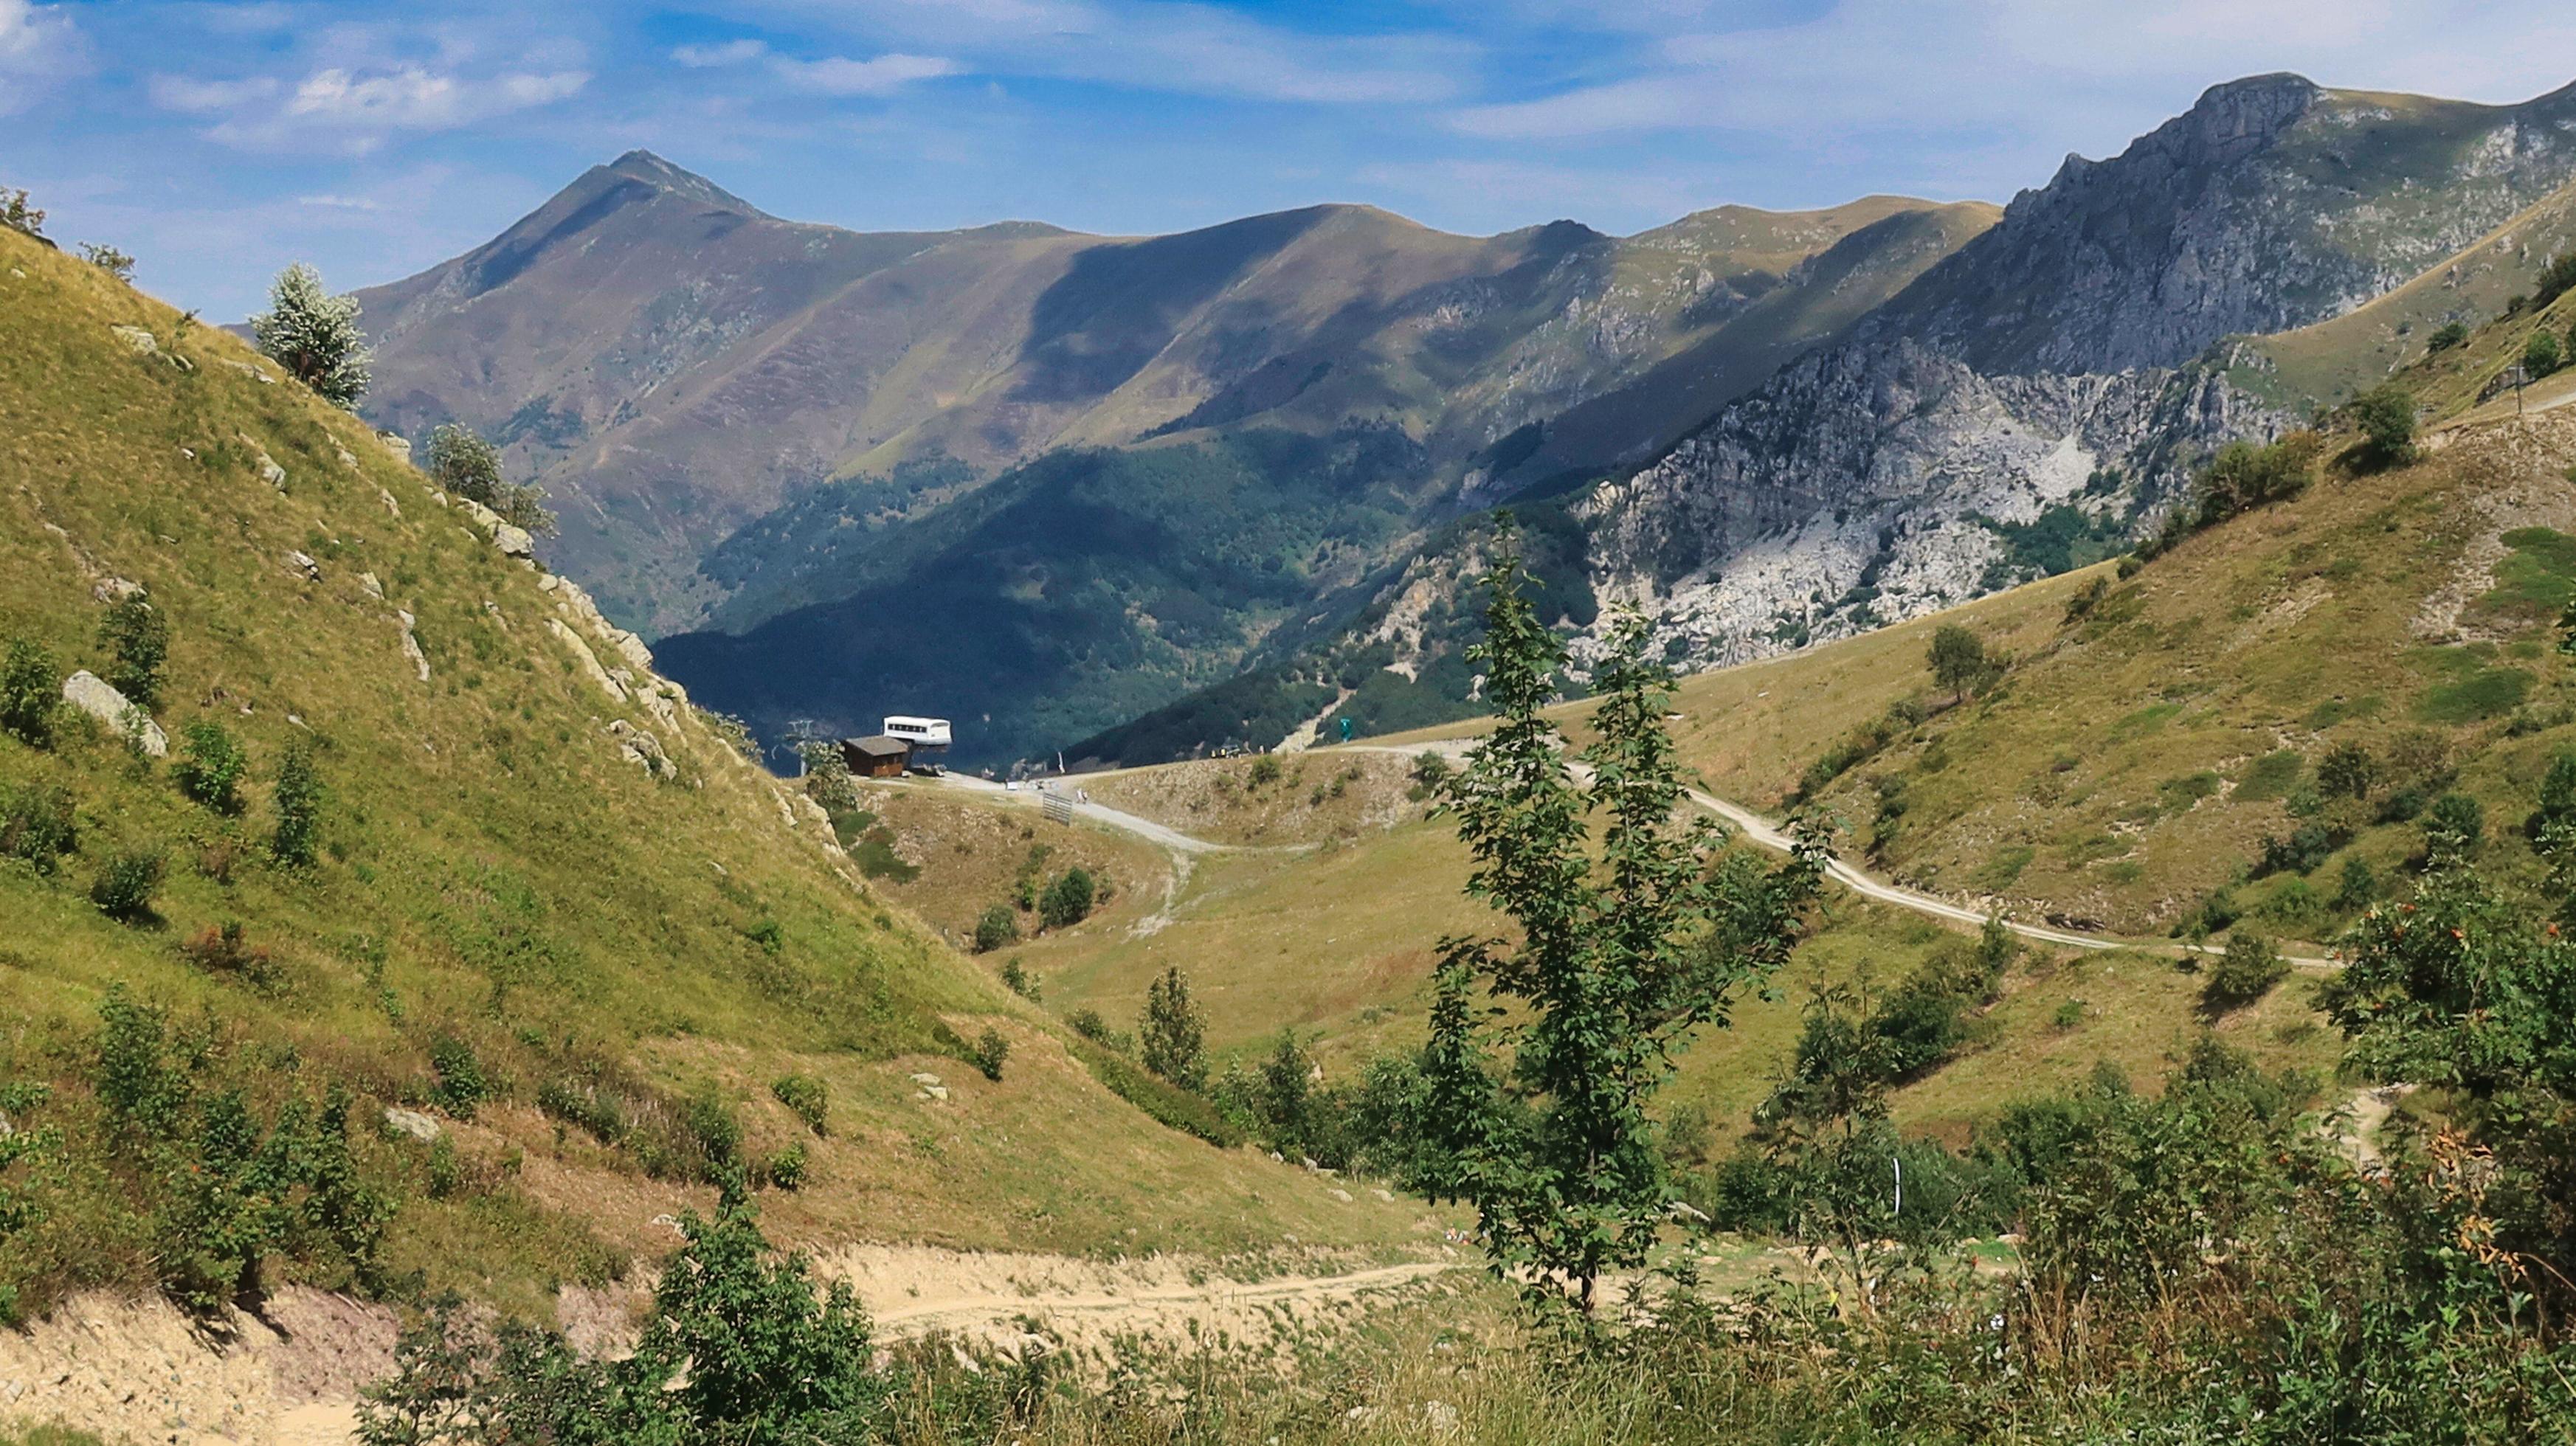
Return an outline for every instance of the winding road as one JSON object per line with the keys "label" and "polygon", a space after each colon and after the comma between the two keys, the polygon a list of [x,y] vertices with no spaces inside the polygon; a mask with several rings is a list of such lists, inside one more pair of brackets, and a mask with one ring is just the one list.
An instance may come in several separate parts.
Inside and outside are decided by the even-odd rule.
{"label": "winding road", "polygon": [[[1864,898],[1953,924],[1982,927],[1988,915],[1937,896],[1884,881],[1835,856],[1827,861],[1827,877]],[[2166,940],[2142,940],[2005,919],[2006,927],[2019,937],[2050,946],[2101,951],[2120,949],[2179,958],[2214,952],[2205,948]],[[1244,847],[1196,838],[1149,819],[1094,802],[1076,803],[1075,816],[1134,834],[1183,855],[1244,851]],[[1718,817],[1755,844],[1784,854],[1792,848],[1792,840],[1770,821],[1743,804],[1692,787],[1686,794],[1696,806]],[[1312,750],[1316,752],[1369,752],[1412,756],[1431,751],[1457,762],[1473,745],[1473,739],[1448,739],[1411,746],[1357,743]],[[942,782],[1032,809],[1040,807],[1040,794],[1032,784],[1013,790],[988,780],[950,774]],[[2332,972],[2344,967],[2338,959],[2291,955],[2287,962],[2309,972]],[[1077,780],[1052,780],[1062,790],[1081,787]]]}

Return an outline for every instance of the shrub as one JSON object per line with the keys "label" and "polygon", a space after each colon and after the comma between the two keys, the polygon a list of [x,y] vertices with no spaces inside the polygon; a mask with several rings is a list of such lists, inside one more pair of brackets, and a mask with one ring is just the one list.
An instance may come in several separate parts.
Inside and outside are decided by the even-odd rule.
{"label": "shrub", "polygon": [[1005,962],[1000,972],[1001,981],[1015,994],[1034,1002],[1042,999],[1042,985],[1037,975],[1027,969],[1019,958],[1015,956]]}
{"label": "shrub", "polygon": [[218,722],[204,720],[189,724],[183,733],[184,756],[172,768],[172,777],[184,794],[196,802],[224,815],[240,811],[239,785],[247,771],[247,755],[232,734]]}
{"label": "shrub", "polygon": [[2402,465],[2413,460],[2417,402],[2412,392],[2397,384],[2389,382],[2359,396],[2352,404],[2352,414],[2364,437],[2366,462],[2383,467]]}
{"label": "shrub", "polygon": [[2462,793],[2449,793],[2435,800],[2423,818],[2427,865],[2438,868],[2464,863],[2475,855],[2483,840],[2483,808],[2475,798]]}
{"label": "shrub", "polygon": [[765,1173],[773,1187],[793,1192],[800,1189],[805,1179],[808,1162],[808,1152],[802,1142],[792,1142],[770,1156],[765,1165]]}
{"label": "shrub", "polygon": [[0,664],[0,728],[36,748],[50,748],[54,737],[54,722],[61,704],[61,679],[52,655],[38,644],[26,639],[12,639]]}
{"label": "shrub", "polygon": [[995,1029],[988,1027],[979,1036],[969,1053],[969,1059],[988,1080],[999,1081],[1010,1050],[1008,1041]]}
{"label": "shrub", "polygon": [[2548,330],[2535,331],[2528,339],[2522,357],[2522,365],[2530,379],[2543,378],[2559,370],[2563,363],[2560,339]]}
{"label": "shrub", "polygon": [[1085,1007],[1074,1011],[1067,1019],[1068,1024],[1078,1036],[1096,1043],[1118,1048],[1114,1033],[1096,1009]]}
{"label": "shrub", "polygon": [[2062,1002],[2052,1014],[2051,1021],[2054,1028],[2061,1031],[2068,1031],[2079,1027],[2085,1018],[2086,1006],[2081,1000],[2071,998]]}
{"label": "shrub", "polygon": [[136,851],[119,852],[103,865],[89,892],[93,903],[108,917],[125,922],[138,922],[150,916],[153,897],[164,877],[164,857],[157,851]]}
{"label": "shrub", "polygon": [[87,242],[80,244],[79,250],[83,260],[105,272],[117,280],[132,283],[136,258],[113,245],[106,243]]}
{"label": "shrub", "polygon": [[2287,872],[2305,875],[2323,863],[2336,846],[2327,828],[2314,822],[2299,825],[2287,838],[2277,837],[2266,839],[2256,872],[2259,876]]}
{"label": "shrub", "polygon": [[467,1042],[452,1033],[442,1032],[431,1043],[430,1056],[435,1078],[434,1097],[449,1113],[462,1120],[473,1120],[479,1107],[493,1092],[476,1051]]}
{"label": "shrub", "polygon": [[318,839],[319,818],[324,791],[313,763],[311,744],[301,737],[291,740],[281,756],[272,799],[277,818],[270,848],[280,864],[290,868],[308,867],[315,861]]}
{"label": "shrub", "polygon": [[1015,911],[1007,904],[997,904],[987,908],[979,917],[973,933],[973,946],[976,953],[988,953],[1018,942],[1021,937]]}
{"label": "shrub", "polygon": [[2231,1008],[2257,1001],[2289,974],[2291,965],[2261,935],[2241,927],[2230,935],[2226,949],[2212,969],[2204,989],[2204,1001],[2214,1008]]}
{"label": "shrub", "polygon": [[77,838],[72,796],[63,788],[30,783],[9,789],[0,796],[0,857],[16,858],[30,865],[38,874],[50,876],[57,869],[59,857],[73,853]]}
{"label": "shrub", "polygon": [[1277,756],[1265,753],[1256,758],[1248,771],[1247,786],[1258,789],[1276,781],[1282,776],[1283,768]]}
{"label": "shrub", "polygon": [[1096,886],[1093,877],[1087,870],[1077,867],[1069,870],[1048,887],[1040,901],[1040,916],[1048,928],[1063,928],[1077,924],[1087,917],[1095,904]]}
{"label": "shrub", "polygon": [[2576,288],[2576,250],[2553,257],[2536,278],[2534,298],[2539,305],[2546,305],[2571,288]]}
{"label": "shrub", "polygon": [[741,1139],[741,1126],[732,1108],[712,1082],[701,1085],[689,1098],[684,1114],[684,1125],[706,1159],[709,1183],[718,1183],[737,1164]]}
{"label": "shrub", "polygon": [[279,274],[271,288],[271,310],[251,317],[250,328],[257,348],[326,400],[352,410],[370,387],[369,354],[357,320],[360,310],[353,296],[328,294],[316,269],[298,261]]}
{"label": "shrub", "polygon": [[2356,857],[2347,859],[2342,871],[2337,892],[2331,902],[2336,910],[2347,913],[2357,913],[2369,907],[2378,897],[2378,880],[2367,861]]}
{"label": "shrub", "polygon": [[243,923],[228,920],[220,926],[209,926],[179,946],[183,957],[196,966],[211,972],[237,974],[256,981],[265,981],[270,971],[270,955],[267,948],[246,943]]}
{"label": "shrub", "polygon": [[2427,344],[2429,353],[2438,353],[2455,348],[2465,343],[2469,335],[2469,329],[2464,322],[2454,320],[2443,325],[2431,334]]}
{"label": "shrub", "polygon": [[[535,534],[550,535],[556,531],[556,517],[542,505],[546,494],[540,486],[513,484],[504,479],[499,451],[474,430],[457,424],[442,424],[433,429],[426,454],[425,472],[440,488],[489,508],[505,521]],[[837,758],[837,749],[821,745]]]}
{"label": "shrub", "polygon": [[821,1078],[799,1073],[790,1073],[775,1080],[771,1087],[773,1096],[806,1124],[818,1136],[828,1136],[829,1087]]}
{"label": "shrub", "polygon": [[539,1085],[536,1101],[541,1111],[549,1116],[581,1127],[602,1144],[615,1145],[626,1135],[626,1119],[615,1095],[594,1085],[570,1080],[555,1079]]}
{"label": "shrub", "polygon": [[2298,497],[2311,483],[2315,464],[2324,447],[2316,433],[2301,429],[2263,446],[2242,439],[2226,444],[2201,471],[2195,482],[2199,526],[2210,526],[2257,507]]}
{"label": "shrub", "polygon": [[29,192],[22,188],[0,187],[0,225],[32,237],[43,238],[42,229],[47,213],[31,206]]}
{"label": "shrub", "polygon": [[162,674],[168,652],[168,623],[145,593],[137,592],[114,603],[101,622],[98,644],[112,655],[103,678],[136,706],[150,712],[160,705]]}
{"label": "shrub", "polygon": [[2337,744],[2320,757],[2316,770],[2316,785],[2324,794],[2366,801],[2376,780],[2377,766],[2370,753],[2360,745],[2348,742]]}

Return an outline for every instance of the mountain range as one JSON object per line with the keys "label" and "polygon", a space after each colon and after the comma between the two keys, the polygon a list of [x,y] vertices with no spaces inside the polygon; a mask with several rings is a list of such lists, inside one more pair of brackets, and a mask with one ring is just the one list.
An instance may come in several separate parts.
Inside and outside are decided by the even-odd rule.
{"label": "mountain range", "polygon": [[2480,310],[2550,259],[2576,163],[2576,87],[2508,108],[2323,88],[2291,75],[2227,83],[2111,160],[2068,163],[2006,207],[1877,197],[1807,214],[1720,208],[1622,239],[1565,220],[1485,238],[1450,236],[1368,207],[1317,206],[1159,238],[1094,237],[1020,221],[949,233],[859,233],[781,220],[646,152],[594,169],[485,247],[360,297],[380,352],[371,419],[414,437],[448,419],[482,428],[556,497],[564,528],[549,561],[591,584],[611,617],[654,636],[673,676],[773,737],[800,719],[844,731],[893,710],[970,719],[960,757],[996,763],[1053,750],[1135,762],[1233,738],[1266,746],[1338,707],[1367,729],[1459,711],[1474,690],[1448,605],[1496,504],[1514,505],[1581,657],[1602,603],[1643,608],[1679,664],[1722,662],[1862,630],[2117,549],[2220,439],[2276,431],[2366,382],[2345,346],[2301,348],[2297,333],[2413,297],[2381,342],[2389,366],[2419,353],[2408,336]]}

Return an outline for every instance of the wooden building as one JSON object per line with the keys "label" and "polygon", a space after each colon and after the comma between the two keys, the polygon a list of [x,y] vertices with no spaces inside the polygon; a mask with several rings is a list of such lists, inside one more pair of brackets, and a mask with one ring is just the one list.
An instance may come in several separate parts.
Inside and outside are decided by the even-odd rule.
{"label": "wooden building", "polygon": [[912,746],[900,738],[881,734],[860,738],[843,740],[840,746],[845,761],[852,775],[870,778],[900,777],[905,771],[911,758]]}

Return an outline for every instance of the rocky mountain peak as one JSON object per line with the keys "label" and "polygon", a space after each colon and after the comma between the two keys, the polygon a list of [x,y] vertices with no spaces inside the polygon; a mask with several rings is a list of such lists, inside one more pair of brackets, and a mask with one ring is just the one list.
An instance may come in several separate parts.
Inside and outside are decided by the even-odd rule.
{"label": "rocky mountain peak", "polygon": [[657,189],[718,208],[756,216],[765,216],[757,207],[699,175],[675,164],[646,149],[632,149],[589,174],[594,177],[610,176],[641,182]]}

